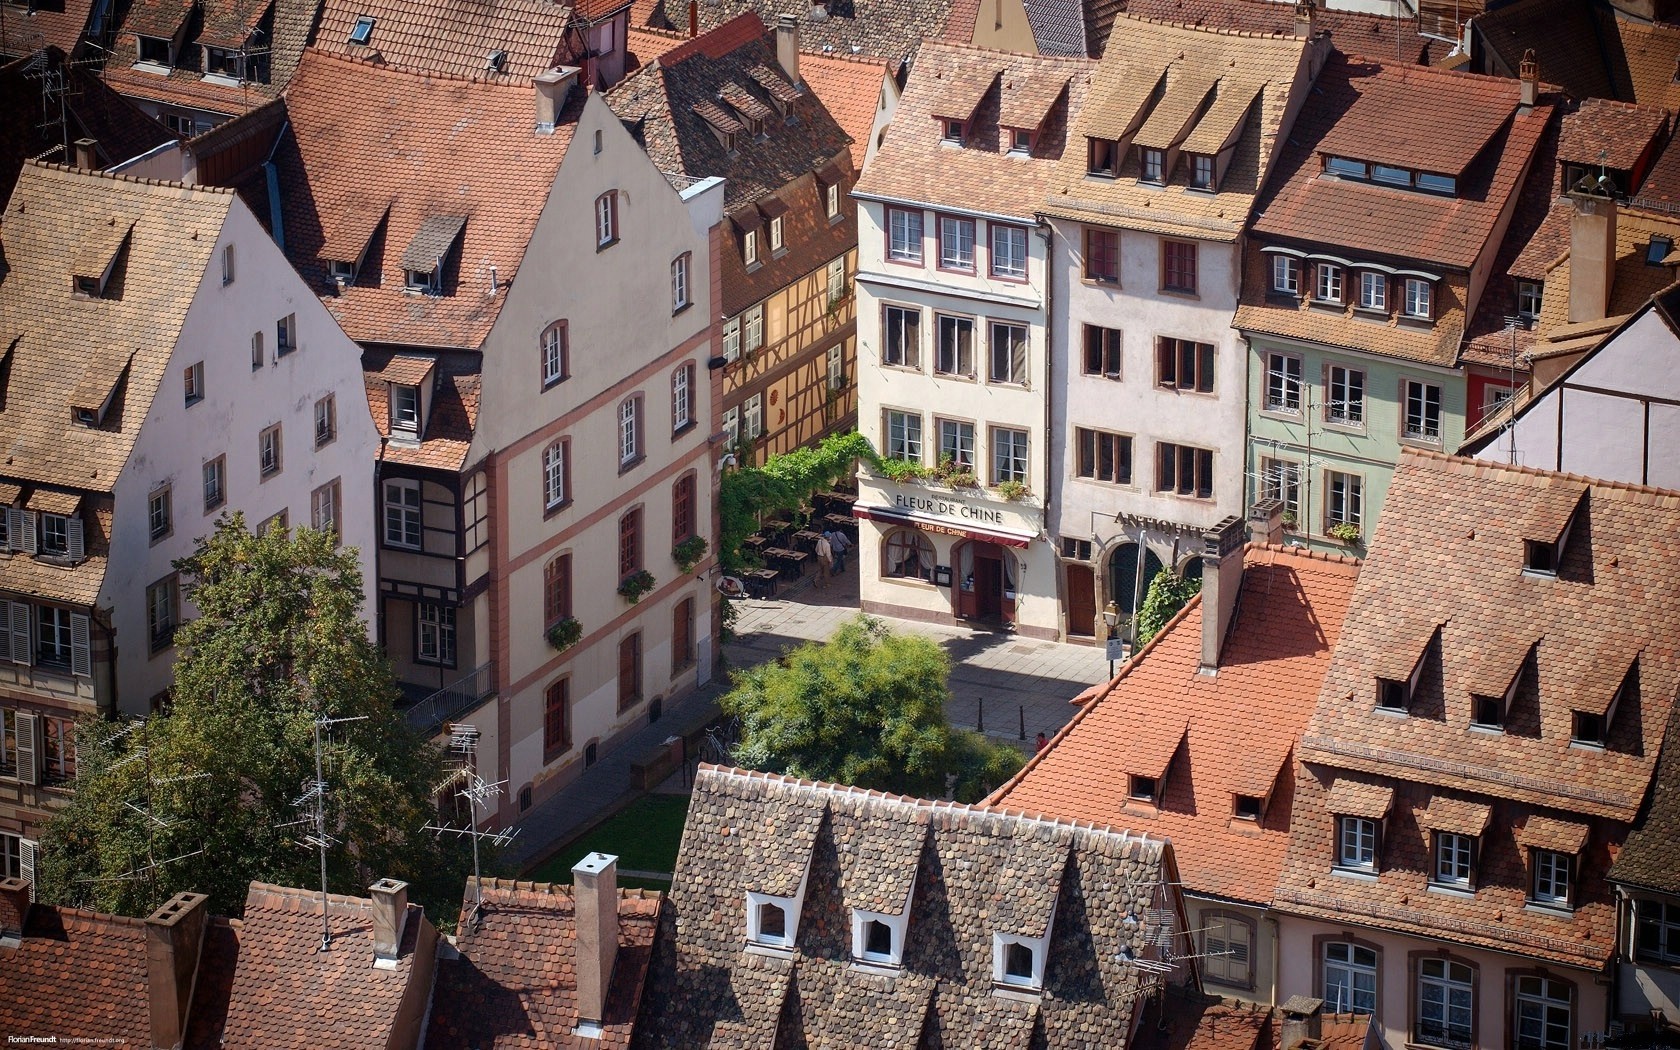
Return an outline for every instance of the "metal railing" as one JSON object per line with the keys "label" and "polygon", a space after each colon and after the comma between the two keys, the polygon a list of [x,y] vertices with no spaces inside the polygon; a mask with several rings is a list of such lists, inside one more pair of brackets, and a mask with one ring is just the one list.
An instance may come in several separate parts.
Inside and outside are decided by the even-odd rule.
{"label": "metal railing", "polygon": [[474,669],[461,678],[429,695],[403,712],[406,722],[423,735],[430,737],[451,719],[479,705],[496,691],[492,664],[486,663]]}

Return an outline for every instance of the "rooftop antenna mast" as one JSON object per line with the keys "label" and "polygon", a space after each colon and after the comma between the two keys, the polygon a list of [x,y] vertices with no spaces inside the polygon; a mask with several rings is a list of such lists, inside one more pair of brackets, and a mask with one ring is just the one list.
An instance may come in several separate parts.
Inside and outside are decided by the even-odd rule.
{"label": "rooftop antenna mast", "polygon": [[328,789],[323,770],[323,732],[338,724],[365,720],[367,716],[332,718],[322,715],[313,720],[313,733],[315,774],[313,780],[305,782],[303,794],[293,800],[292,805],[305,812],[300,819],[280,827],[304,826],[309,831],[298,843],[304,847],[316,849],[319,856],[322,911],[322,935],[320,951],[330,950],[332,938],[330,926],[328,870],[328,849],[337,842],[327,831],[325,802]]}
{"label": "rooftop antenna mast", "polygon": [[481,733],[476,726],[466,723],[454,723],[449,726],[451,751],[464,756],[465,763],[460,774],[466,786],[455,794],[468,802],[470,816],[468,825],[464,828],[442,823],[424,825],[423,830],[429,830],[440,836],[446,834],[469,837],[472,843],[473,857],[473,909],[468,921],[476,925],[482,911],[482,882],[479,844],[481,839],[487,839],[499,847],[505,845],[518,835],[519,828],[507,828],[494,831],[479,831],[479,811],[493,798],[499,795],[506,781],[488,782],[477,774],[474,760]]}
{"label": "rooftop antenna mast", "polygon": [[155,835],[157,830],[171,828],[177,821],[160,818],[154,811],[156,787],[163,785],[200,779],[210,776],[206,771],[161,778],[154,775],[147,737],[149,733],[149,720],[137,719],[111,736],[107,743],[112,745],[138,731],[142,740],[133,750],[107,767],[107,771],[117,769],[135,761],[145,761],[146,789],[143,805],[124,799],[123,806],[146,820],[146,863],[115,876],[79,880],[92,883],[123,882],[144,878],[153,881],[157,870],[165,866],[204,853],[202,848],[160,861],[156,858]]}

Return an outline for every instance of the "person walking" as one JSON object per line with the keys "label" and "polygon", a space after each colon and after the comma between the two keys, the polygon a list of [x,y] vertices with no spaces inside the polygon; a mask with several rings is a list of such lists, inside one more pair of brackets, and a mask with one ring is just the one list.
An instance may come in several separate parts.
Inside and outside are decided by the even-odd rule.
{"label": "person walking", "polygon": [[827,533],[819,535],[815,545],[815,551],[819,567],[815,577],[815,586],[819,589],[825,588],[829,577],[832,573],[834,558],[834,551]]}
{"label": "person walking", "polygon": [[845,553],[852,544],[838,528],[832,528],[825,534],[834,553],[834,566],[831,575],[839,575],[845,571]]}

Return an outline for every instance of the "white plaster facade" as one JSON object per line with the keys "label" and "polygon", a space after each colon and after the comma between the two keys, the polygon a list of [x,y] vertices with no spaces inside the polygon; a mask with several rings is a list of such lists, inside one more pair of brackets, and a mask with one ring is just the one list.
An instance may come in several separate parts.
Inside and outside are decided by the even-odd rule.
{"label": "white plaster facade", "polygon": [[[1047,228],[1022,219],[907,203],[891,205],[923,214],[923,265],[912,265],[886,259],[887,202],[860,197],[858,298],[859,428],[885,457],[894,455],[887,414],[902,413],[920,420],[922,449],[916,461],[930,469],[941,462],[941,421],[972,427],[973,470],[980,487],[959,488],[915,482],[896,484],[859,468],[859,529],[860,601],[865,610],[945,623],[961,618],[1000,619],[1027,635],[1054,639],[1060,632],[1055,558],[1045,532],[1044,495],[1053,485],[1047,470],[1047,399],[1051,381],[1046,354]],[[1026,230],[1026,280],[1006,280],[989,276],[990,227],[995,222]],[[975,222],[973,274],[939,269],[938,220],[944,214]],[[1022,325],[1027,337],[1023,382],[992,380],[990,345],[993,324]],[[995,489],[1000,429],[1026,435],[1026,497],[1011,502]],[[892,533],[906,527],[917,529],[931,548],[929,574],[949,584],[894,574],[885,548]],[[973,322],[972,377],[938,372],[941,316]],[[920,316],[916,365],[888,364],[883,357],[887,309],[908,309]]]}
{"label": "white plaster facade", "polygon": [[[679,191],[659,172],[598,94],[590,96],[484,351],[480,413],[467,462],[487,474],[491,503],[488,586],[474,600],[475,650],[494,662],[497,690],[493,716],[472,715],[481,730],[480,773],[509,783],[501,815],[504,823],[567,782],[619,737],[657,718],[664,705],[711,679],[713,655],[711,553],[683,572],[671,552],[687,534],[712,538],[716,469],[712,448],[717,426],[716,388],[707,367],[716,336],[717,252],[724,183],[710,178]],[[545,588],[549,567],[569,558],[569,613],[581,627],[581,639],[561,652],[549,644]],[[640,515],[639,567],[654,575],[654,588],[633,604],[619,594],[621,523],[629,512]],[[569,346],[567,377],[546,387],[541,380],[543,331],[563,320]],[[617,240],[598,248],[594,224],[596,199],[616,192]],[[564,498],[552,503],[545,468],[554,447],[563,450]],[[625,405],[635,404],[636,452],[627,462],[619,455]],[[679,257],[687,258],[688,302],[674,305],[670,268]],[[565,706],[564,740],[547,721],[550,696]],[[688,525],[677,525],[677,486],[689,486]],[[624,682],[624,658],[635,648],[637,682]],[[685,421],[678,419],[677,384],[686,384]]]}
{"label": "white plaster facade", "polygon": [[[300,278],[247,207],[234,196],[206,270],[201,276],[167,369],[127,461],[113,486],[115,504],[108,565],[98,604],[110,609],[116,640],[116,676],[120,711],[146,714],[152,699],[172,684],[173,646],[153,647],[149,626],[148,589],[163,582],[179,587],[172,561],[190,555],[223,512],[241,511],[252,530],[279,514],[292,527],[312,525],[317,493],[336,485],[332,515],[343,544],[356,551],[364,589],[363,613],[371,632],[376,542],[372,468],[380,444],[363,391],[359,349]],[[205,507],[205,465],[223,456],[223,502]],[[260,468],[259,435],[278,426],[279,467],[265,476]],[[154,539],[148,514],[151,497],[167,488],[170,524],[162,536]],[[333,437],[316,443],[316,405],[326,397],[333,401]],[[187,402],[185,373],[201,365],[200,399]],[[293,350],[278,353],[277,325],[289,318]],[[195,616],[187,601],[175,600],[176,623]],[[224,257],[232,249],[232,280],[224,282]],[[262,363],[256,366],[253,339],[260,334]]]}
{"label": "white plaster facade", "polygon": [[[1069,591],[1067,631],[1072,636],[1102,633],[1101,610],[1110,599],[1131,615],[1149,581],[1149,568],[1199,564],[1200,534],[1226,517],[1243,512],[1246,352],[1231,323],[1240,289],[1239,248],[1233,241],[1169,239],[1196,245],[1196,294],[1161,291],[1163,236],[1134,230],[1119,230],[1121,275],[1117,284],[1084,279],[1084,225],[1056,218],[1051,263],[1059,322],[1051,327],[1051,423],[1051,461],[1061,481],[1050,510],[1050,529],[1064,553],[1088,553],[1095,578],[1094,608],[1083,605],[1079,586]],[[1157,462],[1164,442],[1212,452],[1212,495],[1206,498],[1158,491]],[[1163,385],[1156,358],[1162,339],[1186,340],[1213,346],[1213,389],[1209,393]],[[1118,436],[1130,446],[1130,480],[1081,477],[1078,430]],[[1086,326],[1120,332],[1120,368],[1091,373],[1086,366]],[[1070,559],[1063,572],[1079,572],[1078,559]],[[1139,547],[1155,557],[1138,560]]]}

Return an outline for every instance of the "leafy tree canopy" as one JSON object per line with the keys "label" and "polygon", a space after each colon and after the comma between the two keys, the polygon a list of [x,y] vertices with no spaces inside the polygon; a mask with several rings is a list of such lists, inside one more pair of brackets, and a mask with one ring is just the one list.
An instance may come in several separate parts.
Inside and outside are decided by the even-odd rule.
{"label": "leafy tree canopy", "polygon": [[313,888],[320,880],[318,853],[306,847],[299,802],[315,779],[315,720],[357,718],[322,729],[331,890],[360,896],[372,880],[388,876],[410,881],[414,897],[445,919],[458,908],[468,854],[452,835],[441,842],[420,829],[436,814],[430,799],[445,775],[442,753],[409,729],[395,709],[397,684],[359,616],[363,585],[353,551],[336,548],[329,533],[275,527],[254,536],[236,514],[224,517],[194,555],[178,562],[186,596],[201,614],[178,629],[171,711],[139,722],[90,721],[78,726],[80,765],[74,801],[44,829],[38,892],[51,901],[143,916],[182,890],[206,892],[215,913],[239,914],[252,879]]}
{"label": "leafy tree canopy", "polygon": [[827,437],[818,445],[771,456],[762,467],[746,467],[726,472],[721,479],[719,497],[721,524],[719,553],[725,567],[732,569],[741,567],[740,545],[758,526],[763,515],[799,509],[815,493],[849,476],[857,459],[879,463],[874,449],[867,439],[854,431]]}
{"label": "leafy tree canopy", "polygon": [[1137,645],[1141,650],[1200,589],[1201,579],[1187,579],[1164,567],[1152,578],[1136,617]]}
{"label": "leafy tree canopy", "polygon": [[935,642],[921,635],[895,633],[866,616],[845,623],[828,643],[808,643],[792,650],[781,660],[734,673],[732,690],[721,699],[722,708],[742,722],[742,739],[734,760],[755,769],[928,798],[944,797],[948,790],[948,776],[955,776],[955,798],[975,802],[1021,767],[1024,758],[1017,749],[974,732],[953,729],[946,718],[950,658]]}

